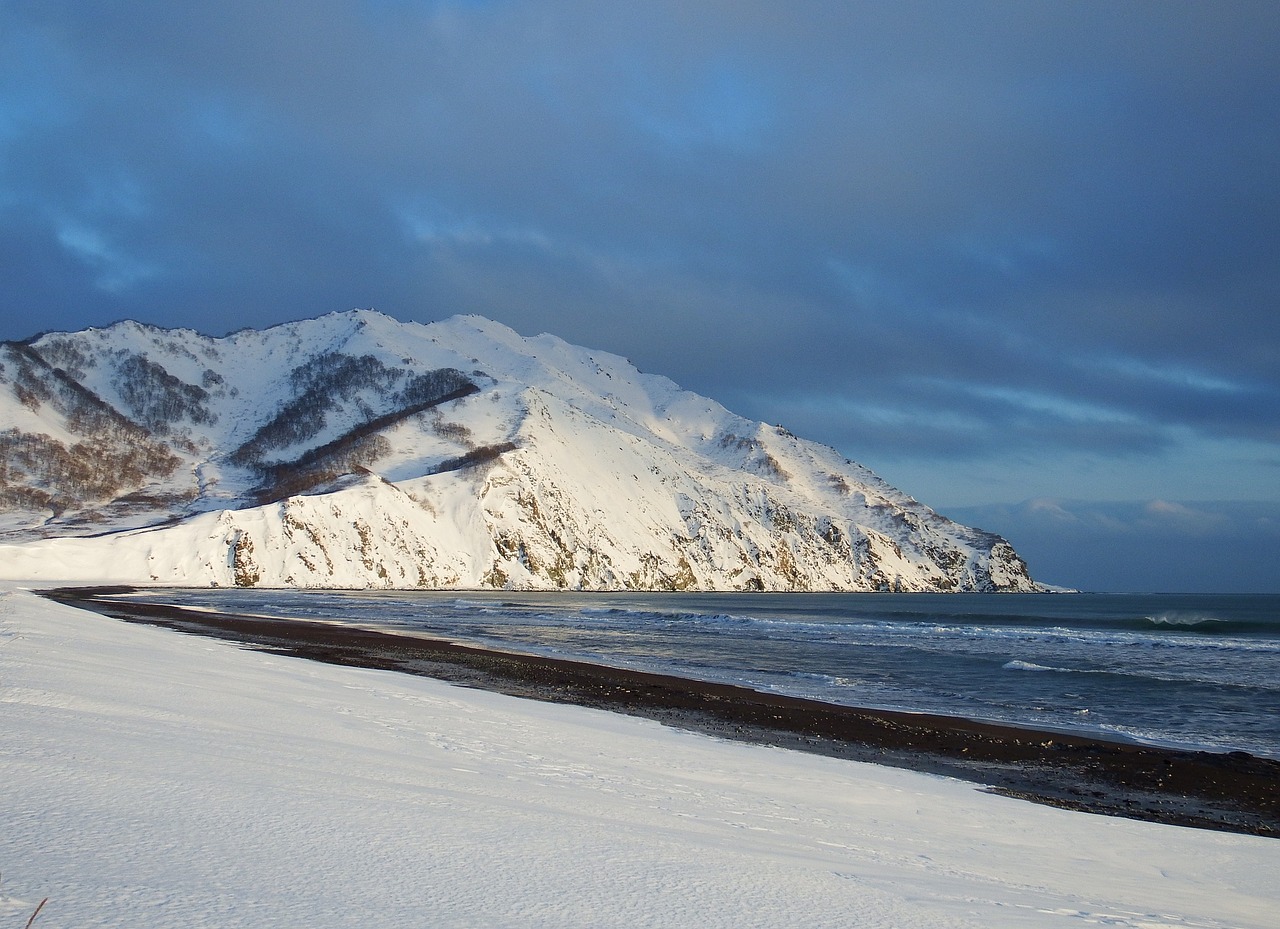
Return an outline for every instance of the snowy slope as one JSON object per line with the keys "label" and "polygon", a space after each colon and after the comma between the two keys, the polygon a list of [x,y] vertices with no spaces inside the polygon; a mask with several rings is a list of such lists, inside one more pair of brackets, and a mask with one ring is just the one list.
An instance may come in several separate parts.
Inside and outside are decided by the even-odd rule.
{"label": "snowy slope", "polygon": [[1036,590],[1014,550],[1003,539],[947,521],[833,450],[740,417],[662,377],[642,374],[623,358],[574,346],[548,334],[529,339],[481,317],[457,317],[428,325],[403,324],[371,311],[354,311],[219,339],[125,322],[103,330],[53,334],[8,350],[15,360],[0,369],[0,411],[10,415],[10,444],[55,443],[72,459],[99,435],[76,435],[81,418],[50,389],[32,392],[36,373],[80,391],[147,439],[161,465],[112,483],[121,467],[76,494],[55,474],[36,475],[11,453],[0,471],[0,500],[12,544],[0,548],[0,576],[220,585],[819,590]]}
{"label": "snowy slope", "polygon": [[776,929],[790,926],[940,929],[1049,929],[1088,926],[1265,929],[1280,910],[1280,842],[1069,812],[984,793],[973,785],[910,772],[696,736],[630,717],[506,697],[400,674],[319,664],[106,619],[0,587],[0,873],[0,925],[21,927],[42,898],[50,898],[34,927],[435,927]]}

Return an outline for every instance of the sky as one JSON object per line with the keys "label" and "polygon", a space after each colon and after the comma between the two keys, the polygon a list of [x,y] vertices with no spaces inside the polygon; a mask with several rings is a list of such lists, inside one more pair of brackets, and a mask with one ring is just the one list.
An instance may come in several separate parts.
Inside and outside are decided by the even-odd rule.
{"label": "sky", "polygon": [[582,0],[320,0],[213,4],[0,0],[0,339],[104,325],[124,317],[216,335],[360,306],[423,322],[467,312],[622,355],[738,412],[833,446],[937,510],[1006,535],[1044,581],[1091,589],[1280,591],[1280,5],[1273,2],[853,2],[849,0],[605,3]]}

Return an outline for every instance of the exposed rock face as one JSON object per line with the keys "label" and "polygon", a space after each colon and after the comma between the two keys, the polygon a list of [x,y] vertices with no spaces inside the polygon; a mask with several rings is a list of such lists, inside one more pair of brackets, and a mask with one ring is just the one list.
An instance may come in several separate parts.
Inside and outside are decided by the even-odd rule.
{"label": "exposed rock face", "polygon": [[775,427],[747,421],[663,378],[642,374],[622,358],[573,346],[548,335],[528,339],[481,317],[459,317],[424,326],[355,311],[219,339],[125,322],[102,330],[47,335],[29,343],[0,345],[0,411],[11,425],[0,433],[0,524],[10,545],[0,547],[0,576],[164,583],[275,586],[624,589],[1017,591],[1038,589],[1011,546],[999,537],[950,522],[835,452]]}

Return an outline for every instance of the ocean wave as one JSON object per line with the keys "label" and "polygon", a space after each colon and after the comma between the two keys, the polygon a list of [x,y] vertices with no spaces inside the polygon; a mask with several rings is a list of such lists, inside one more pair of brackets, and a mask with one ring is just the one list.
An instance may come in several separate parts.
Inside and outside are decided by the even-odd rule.
{"label": "ocean wave", "polygon": [[788,620],[724,613],[707,613],[680,611],[654,611],[623,608],[583,608],[578,612],[582,615],[597,617],[613,617],[623,619],[666,622],[678,622],[696,625],[705,624],[711,625],[718,624],[745,625],[756,624],[764,626],[792,626],[801,627],[815,624],[793,622]]}
{"label": "ocean wave", "polygon": [[1224,630],[1231,625],[1228,621],[1212,615],[1188,612],[1169,611],[1152,616],[1143,617],[1145,622],[1158,628],[1193,630],[1199,632],[1211,632],[1217,630]]}
{"label": "ocean wave", "polygon": [[786,679],[813,682],[832,687],[841,688],[855,687],[864,683],[856,678],[819,672],[797,671],[784,671]]}
{"label": "ocean wave", "polygon": [[1067,672],[1067,669],[1051,667],[1021,660],[1011,660],[1002,665],[1003,670],[1025,671],[1038,672]]}
{"label": "ocean wave", "polygon": [[1096,654],[1099,648],[1113,655],[1115,649],[1142,652],[1175,648],[1182,654],[1188,647],[1225,656],[1243,653],[1280,653],[1280,640],[1221,634],[1226,630],[1212,623],[1193,625],[1190,618],[1180,617],[1181,625],[1162,628],[1134,617],[1129,628],[1113,625],[1109,628],[1074,628],[1064,625],[978,625],[931,621],[897,622],[863,618],[834,621],[809,617],[766,616],[709,611],[651,610],[622,607],[583,607],[573,611],[578,617],[604,625],[702,628],[710,630],[720,628],[751,639],[778,641],[822,641],[849,646],[973,652],[1080,649]]}
{"label": "ocean wave", "polygon": [[499,602],[458,598],[452,601],[449,606],[461,612],[477,612],[483,614],[496,614],[501,613],[509,609],[509,605]]}

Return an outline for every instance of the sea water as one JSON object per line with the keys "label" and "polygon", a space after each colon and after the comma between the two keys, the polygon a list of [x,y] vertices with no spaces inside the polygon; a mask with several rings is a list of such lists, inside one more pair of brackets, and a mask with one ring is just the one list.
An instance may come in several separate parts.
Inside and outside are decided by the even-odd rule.
{"label": "sea water", "polygon": [[328,620],[391,631],[423,633],[462,642],[738,684],[841,704],[941,714],[1166,745],[1252,753],[1280,759],[1280,595],[998,594],[926,594],[379,592],[189,590],[151,593],[172,602],[233,612]]}

